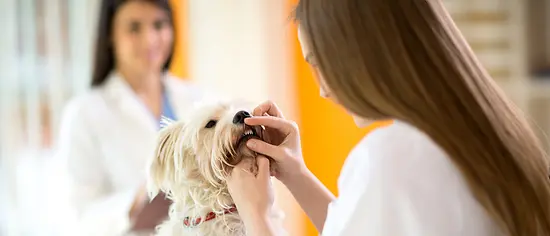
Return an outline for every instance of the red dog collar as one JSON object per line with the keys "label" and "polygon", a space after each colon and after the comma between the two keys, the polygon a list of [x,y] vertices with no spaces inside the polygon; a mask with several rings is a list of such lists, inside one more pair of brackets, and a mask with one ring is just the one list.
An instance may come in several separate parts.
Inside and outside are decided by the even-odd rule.
{"label": "red dog collar", "polygon": [[237,210],[236,206],[232,205],[229,209],[225,209],[223,213],[217,214],[213,212],[209,212],[204,218],[204,221],[202,217],[197,217],[192,219],[189,217],[185,217],[183,221],[184,226],[187,227],[195,227],[204,222],[206,222],[214,219],[218,216],[236,212]]}

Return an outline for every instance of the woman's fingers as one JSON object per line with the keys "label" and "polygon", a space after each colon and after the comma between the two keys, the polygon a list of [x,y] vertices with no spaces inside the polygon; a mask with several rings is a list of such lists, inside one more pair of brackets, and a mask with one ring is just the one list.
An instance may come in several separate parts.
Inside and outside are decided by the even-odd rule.
{"label": "woman's fingers", "polygon": [[263,125],[263,126],[279,130],[281,132],[287,135],[295,131],[297,126],[294,122],[287,120],[283,118],[271,116],[256,116],[249,118],[245,119],[245,123],[252,126]]}
{"label": "woman's fingers", "polygon": [[266,101],[255,108],[253,112],[253,116],[262,116],[265,114],[270,115],[268,116],[273,116],[281,118],[285,118],[284,117],[282,113],[276,104],[271,101]]}

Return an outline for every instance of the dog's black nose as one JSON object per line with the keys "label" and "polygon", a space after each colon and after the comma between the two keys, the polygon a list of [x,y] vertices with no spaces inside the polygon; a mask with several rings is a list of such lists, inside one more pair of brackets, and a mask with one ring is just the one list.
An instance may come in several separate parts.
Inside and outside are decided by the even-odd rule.
{"label": "dog's black nose", "polygon": [[236,124],[244,124],[245,117],[246,118],[252,117],[251,116],[251,114],[249,112],[245,111],[240,111],[236,113],[233,119],[233,123]]}

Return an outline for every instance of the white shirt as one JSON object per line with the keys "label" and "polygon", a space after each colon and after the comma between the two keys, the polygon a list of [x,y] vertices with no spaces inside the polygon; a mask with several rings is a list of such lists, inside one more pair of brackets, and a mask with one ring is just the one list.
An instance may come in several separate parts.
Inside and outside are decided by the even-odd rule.
{"label": "white shirt", "polygon": [[390,126],[378,129],[365,137],[351,152],[345,163],[338,181],[339,197],[329,205],[328,212],[322,235],[327,236],[450,236],[486,236],[501,235],[493,221],[474,198],[463,177],[446,153],[425,134],[417,129],[402,122],[397,121]]}
{"label": "white shirt", "polygon": [[[145,181],[145,173],[147,160],[153,157],[155,142],[159,123],[144,105],[126,82],[115,73],[111,73],[106,84],[70,101],[66,108],[62,119],[58,152],[59,157],[65,160],[69,177],[72,183],[70,187],[71,197],[78,216],[74,235],[118,236],[127,231],[129,227],[128,213],[137,191]],[[180,80],[167,74],[163,80],[173,111],[178,118],[185,116],[196,101],[202,100],[206,95],[203,91],[189,82]]]}

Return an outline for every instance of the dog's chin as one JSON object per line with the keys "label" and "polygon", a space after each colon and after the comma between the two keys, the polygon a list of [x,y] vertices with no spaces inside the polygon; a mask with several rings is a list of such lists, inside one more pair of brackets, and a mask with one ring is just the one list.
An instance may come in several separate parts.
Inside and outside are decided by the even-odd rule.
{"label": "dog's chin", "polygon": [[[239,132],[236,140],[234,144],[233,148],[235,155],[226,155],[226,162],[228,165],[223,166],[225,173],[230,173],[234,166],[242,162],[245,162],[247,167],[253,173],[257,173],[258,169],[256,162],[257,153],[250,149],[248,147],[246,144],[249,140],[254,139],[265,141],[262,137],[263,135],[263,127],[259,126],[253,127],[248,126]],[[276,173],[276,165],[270,165],[270,171],[272,174]],[[268,158],[271,164],[275,161],[269,157]],[[253,131],[251,134],[251,129]]]}
{"label": "dog's chin", "polygon": [[236,155],[241,157],[242,158],[254,158],[258,155],[256,153],[247,147],[246,143],[248,140],[255,139],[262,140],[258,137],[256,136],[252,136],[250,137],[246,137],[243,141],[239,143],[237,148],[236,149]]}
{"label": "dog's chin", "polygon": [[248,148],[246,144],[249,140],[254,139],[262,140],[261,136],[262,134],[262,127],[255,127],[245,126],[245,128],[237,134],[237,138],[233,148],[235,151],[235,155],[231,156],[228,155],[227,160],[229,164],[233,166],[238,164],[244,159],[249,159],[247,158],[254,159],[258,154]]}

